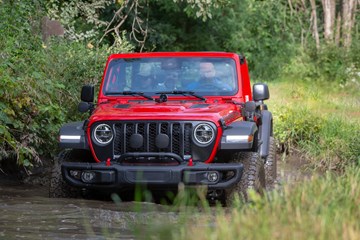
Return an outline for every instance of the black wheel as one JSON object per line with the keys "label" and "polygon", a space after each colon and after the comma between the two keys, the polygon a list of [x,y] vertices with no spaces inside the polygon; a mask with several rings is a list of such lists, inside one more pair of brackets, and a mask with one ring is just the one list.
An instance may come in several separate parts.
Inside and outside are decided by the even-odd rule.
{"label": "black wheel", "polygon": [[224,203],[226,206],[230,206],[233,204],[234,200],[237,195],[245,202],[249,201],[249,190],[254,190],[262,195],[264,190],[266,186],[265,177],[264,161],[262,160],[257,152],[240,152],[234,154],[232,158],[232,162],[238,162],[244,164],[244,170],[240,182],[230,189],[225,190],[224,199]]}
{"label": "black wheel", "polygon": [[276,149],[276,145],[274,137],[271,136],[269,142],[269,155],[266,157],[265,162],[265,173],[266,185],[268,189],[270,189],[274,188],[277,176],[277,168]]}
{"label": "black wheel", "polygon": [[[81,189],[76,188],[69,185],[64,181],[62,175],[61,170],[61,166],[63,162],[72,162],[79,161],[77,162],[83,161],[78,157],[80,156],[80,152],[75,150],[63,150],[55,159],[55,160],[51,173],[50,177],[49,192],[49,197],[52,198],[76,198],[81,196]],[[86,154],[85,155],[83,150],[83,157],[87,155]]]}

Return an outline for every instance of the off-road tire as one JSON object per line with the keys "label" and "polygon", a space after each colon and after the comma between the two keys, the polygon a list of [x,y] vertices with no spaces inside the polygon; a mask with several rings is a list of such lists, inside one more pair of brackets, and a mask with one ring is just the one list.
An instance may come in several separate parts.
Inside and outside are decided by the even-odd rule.
{"label": "off-road tire", "polygon": [[271,190],[272,189],[273,189],[276,182],[277,176],[277,166],[276,149],[276,145],[274,137],[271,136],[269,140],[269,155],[266,157],[265,162],[265,171],[266,187]]}
{"label": "off-road tire", "polygon": [[62,175],[61,171],[61,167],[62,163],[67,162],[79,161],[76,156],[77,154],[76,150],[63,150],[55,159],[54,164],[51,173],[50,177],[49,192],[49,197],[52,198],[77,198],[81,196],[81,189],[76,188],[71,186],[64,181]]}
{"label": "off-road tire", "polygon": [[240,182],[231,188],[225,190],[224,195],[224,200],[223,202],[225,206],[232,206],[237,195],[241,200],[248,203],[249,199],[249,190],[254,190],[262,195],[264,190],[266,186],[265,176],[264,161],[260,157],[257,152],[241,152],[233,154],[231,162],[236,163],[242,163],[244,167],[243,173]]}

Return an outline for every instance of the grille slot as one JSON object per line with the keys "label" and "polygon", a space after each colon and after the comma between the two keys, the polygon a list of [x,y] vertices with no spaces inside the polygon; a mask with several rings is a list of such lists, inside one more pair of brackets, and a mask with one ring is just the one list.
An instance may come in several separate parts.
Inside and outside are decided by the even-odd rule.
{"label": "grille slot", "polygon": [[[191,142],[192,124],[184,122],[119,122],[114,124],[115,133],[114,146],[114,155],[120,155],[124,153],[139,152],[169,152],[174,153],[182,157],[191,154]],[[136,133],[142,135],[144,141],[142,147],[136,149],[131,147],[130,140],[131,136]],[[156,136],[159,134],[164,134],[168,135],[169,139],[169,146],[166,148],[161,148],[161,149],[156,146]]]}

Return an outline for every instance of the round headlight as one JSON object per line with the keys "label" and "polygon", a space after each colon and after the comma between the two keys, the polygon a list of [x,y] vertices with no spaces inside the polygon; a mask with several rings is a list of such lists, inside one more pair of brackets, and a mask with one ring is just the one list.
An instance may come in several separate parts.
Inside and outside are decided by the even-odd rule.
{"label": "round headlight", "polygon": [[200,144],[205,145],[210,143],[214,138],[214,129],[208,124],[203,123],[198,125],[197,125],[194,130],[194,137],[196,141]]}
{"label": "round headlight", "polygon": [[113,134],[112,130],[110,126],[106,124],[100,124],[94,129],[93,136],[95,140],[98,144],[105,145],[109,143],[110,143],[113,138]]}

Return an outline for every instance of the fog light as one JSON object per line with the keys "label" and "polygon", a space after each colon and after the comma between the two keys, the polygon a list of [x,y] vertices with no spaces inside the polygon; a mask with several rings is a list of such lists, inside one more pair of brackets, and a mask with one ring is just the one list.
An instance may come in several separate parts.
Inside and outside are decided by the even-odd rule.
{"label": "fog light", "polygon": [[80,179],[81,177],[81,171],[79,170],[71,170],[69,171],[70,175],[71,176],[76,179]]}
{"label": "fog light", "polygon": [[86,171],[81,174],[81,178],[83,182],[90,182],[95,178],[96,174],[95,172],[87,171]]}
{"label": "fog light", "polygon": [[207,176],[208,181],[213,182],[214,182],[218,181],[219,177],[219,173],[217,172],[209,172]]}

